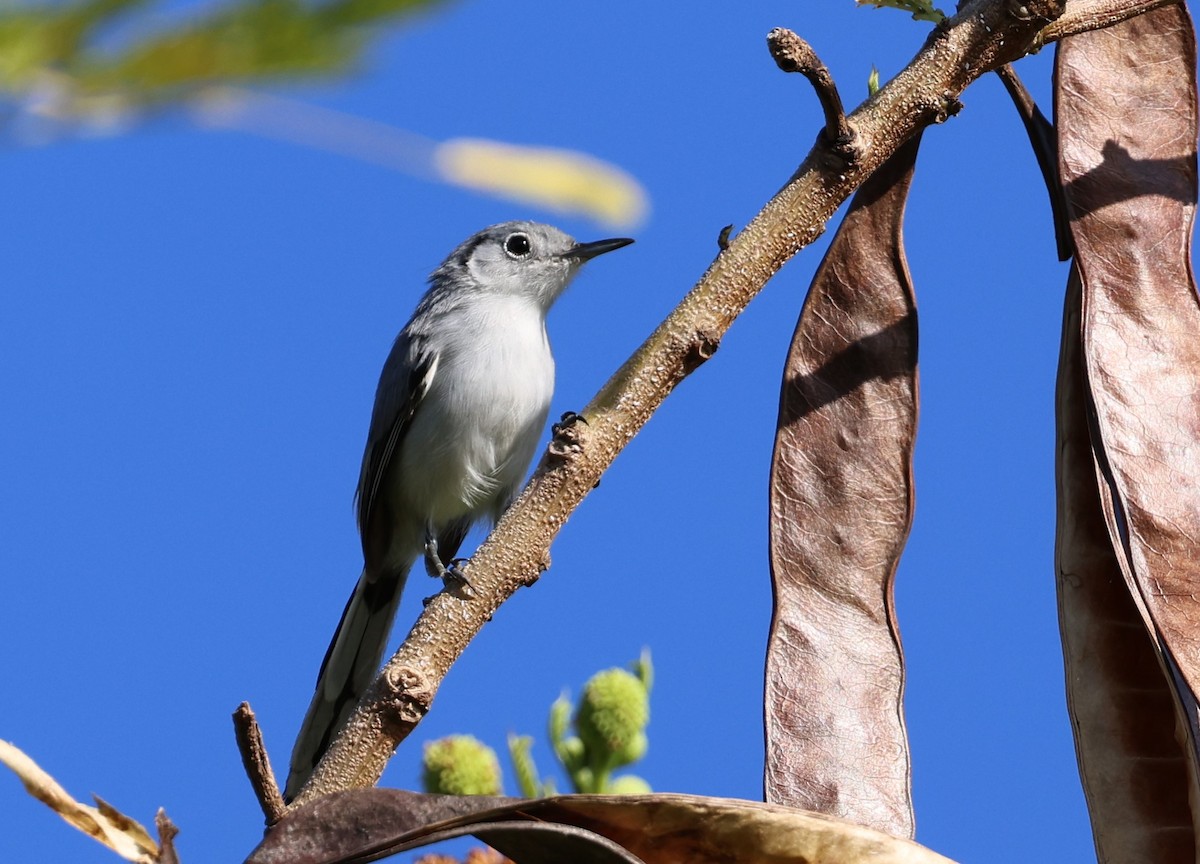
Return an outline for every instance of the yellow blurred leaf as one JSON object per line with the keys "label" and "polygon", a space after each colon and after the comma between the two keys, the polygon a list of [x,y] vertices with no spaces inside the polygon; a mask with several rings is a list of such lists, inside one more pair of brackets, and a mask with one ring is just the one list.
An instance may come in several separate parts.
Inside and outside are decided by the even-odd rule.
{"label": "yellow blurred leaf", "polygon": [[551,148],[524,147],[483,139],[453,139],[438,145],[434,161],[442,178],[449,182],[476,190],[515,199],[562,212],[580,213],[618,227],[631,227],[643,219],[647,209],[647,195],[635,179],[615,166],[578,152]]}
{"label": "yellow blurred leaf", "polygon": [[98,808],[76,802],[56,781],[23,752],[8,742],[0,740],[0,761],[16,774],[30,794],[47,805],[69,823],[108,847],[127,860],[144,864],[154,864],[159,858],[159,846],[141,825],[96,797]]}

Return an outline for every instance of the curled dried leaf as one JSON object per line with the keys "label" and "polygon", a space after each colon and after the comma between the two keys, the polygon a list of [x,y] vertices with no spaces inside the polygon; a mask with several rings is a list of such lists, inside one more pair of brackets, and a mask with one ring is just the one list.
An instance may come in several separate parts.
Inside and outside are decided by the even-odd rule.
{"label": "curled dried leaf", "polygon": [[[1188,825],[1182,803],[1190,797],[1192,826],[1197,822],[1197,694],[1200,681],[1200,501],[1200,409],[1196,378],[1200,363],[1200,309],[1191,267],[1191,237],[1197,196],[1195,38],[1186,8],[1178,4],[1157,9],[1114,27],[1070,37],[1061,45],[1055,72],[1061,172],[1082,286],[1080,333],[1084,384],[1090,439],[1099,499],[1113,558],[1102,561],[1093,536],[1084,537],[1073,523],[1067,565],[1089,567],[1094,589],[1112,593],[1113,565],[1119,570],[1130,601],[1121,608],[1109,601],[1116,620],[1102,620],[1100,608],[1064,610],[1064,647],[1073,676],[1083,674],[1071,657],[1105,630],[1148,645],[1160,669],[1146,662],[1146,648],[1114,658],[1115,644],[1106,640],[1103,653],[1087,658],[1088,674],[1114,696],[1136,701],[1096,706],[1078,688],[1072,703],[1080,733],[1116,737],[1120,746],[1097,761],[1096,751],[1109,745],[1080,738],[1079,752],[1101,860],[1134,860],[1129,849],[1156,850],[1143,860],[1194,860],[1194,828]],[[1072,495],[1086,486],[1076,453]],[[1174,702],[1174,723],[1163,719],[1163,690]],[[1162,760],[1160,775],[1136,761]],[[1059,517],[1079,520],[1081,511],[1074,505]],[[1129,810],[1128,794],[1139,799]]]}
{"label": "curled dried leaf", "polygon": [[97,808],[77,802],[47,773],[22,751],[8,742],[0,741],[0,761],[16,774],[31,795],[41,801],[61,816],[67,822],[111,849],[127,860],[141,864],[155,864],[159,859],[160,851],[158,845],[141,825],[97,798]]}
{"label": "curled dried leaf", "polygon": [[[746,860],[771,864],[952,864],[947,859],[907,840],[825,816],[757,802],[683,795],[641,795],[619,796],[568,795],[535,800],[511,801],[501,806],[485,807],[496,800],[456,799],[385,789],[358,789],[332,794],[291,812],[272,828],[246,864],[344,864],[374,860],[458,833],[474,833],[522,864],[536,859],[537,851],[522,845],[521,838],[504,835],[518,819],[542,826],[576,829],[609,840],[632,859],[654,864],[683,861],[698,864]],[[444,818],[420,827],[411,827],[418,812],[422,818]],[[559,834],[580,837],[574,830]]]}
{"label": "curled dried leaf", "polygon": [[1131,595],[1108,533],[1091,439],[1081,340],[1081,286],[1073,271],[1066,302],[1057,391],[1057,503],[1056,562],[1058,599],[1068,705],[1081,776],[1088,802],[1099,861],[1152,861],[1161,864],[1183,864],[1196,860],[1188,792],[1190,783],[1186,756],[1175,741],[1176,713],[1174,695],[1162,672],[1157,643],[1146,630],[1138,605]]}
{"label": "curled dried leaf", "polygon": [[902,246],[902,217],[920,140],[914,138],[871,177],[858,192],[813,281],[786,362],[771,480],[770,544],[775,596],[766,670],[766,800],[825,813],[902,836],[913,836],[908,743],[902,709],[904,667],[893,601],[893,581],[912,518],[912,459],[917,413],[917,314]]}

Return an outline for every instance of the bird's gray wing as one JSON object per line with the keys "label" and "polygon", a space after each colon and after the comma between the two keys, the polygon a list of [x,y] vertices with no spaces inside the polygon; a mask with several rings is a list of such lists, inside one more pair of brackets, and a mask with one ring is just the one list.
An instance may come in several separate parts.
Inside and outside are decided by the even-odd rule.
{"label": "bird's gray wing", "polygon": [[375,575],[390,544],[391,509],[382,490],[384,479],[392,468],[414,416],[437,373],[438,357],[425,340],[402,331],[396,340],[382,371],[377,391],[356,494],[357,517],[368,575]]}
{"label": "bird's gray wing", "polygon": [[437,370],[437,354],[426,350],[424,338],[401,331],[381,372],[356,495],[357,514],[363,547],[364,570],[350,598],[321,665],[316,688],[294,747],[285,794],[290,801],[304,784],[378,671],[404,584],[407,564],[387,561],[396,515],[384,482],[403,446],[404,438]]}

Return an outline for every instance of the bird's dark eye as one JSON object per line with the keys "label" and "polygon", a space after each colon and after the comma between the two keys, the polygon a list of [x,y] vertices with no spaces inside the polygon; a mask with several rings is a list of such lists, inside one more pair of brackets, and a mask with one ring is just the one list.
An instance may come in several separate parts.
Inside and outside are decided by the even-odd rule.
{"label": "bird's dark eye", "polygon": [[531,245],[529,237],[525,234],[521,233],[514,233],[506,238],[504,242],[504,248],[507,254],[514,258],[523,258],[528,256],[531,252]]}

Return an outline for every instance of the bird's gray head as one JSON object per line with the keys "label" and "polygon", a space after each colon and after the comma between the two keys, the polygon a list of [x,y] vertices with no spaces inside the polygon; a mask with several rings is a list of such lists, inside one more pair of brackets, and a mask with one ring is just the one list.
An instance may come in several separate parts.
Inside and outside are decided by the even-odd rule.
{"label": "bird's gray head", "polygon": [[526,296],[537,303],[547,311],[587,260],[632,243],[630,238],[616,238],[584,243],[579,243],[562,231],[550,225],[526,221],[512,221],[491,226],[479,232],[461,244],[431,276],[432,285],[453,285],[457,291],[468,288],[484,293]]}

